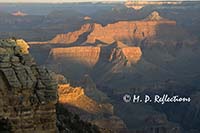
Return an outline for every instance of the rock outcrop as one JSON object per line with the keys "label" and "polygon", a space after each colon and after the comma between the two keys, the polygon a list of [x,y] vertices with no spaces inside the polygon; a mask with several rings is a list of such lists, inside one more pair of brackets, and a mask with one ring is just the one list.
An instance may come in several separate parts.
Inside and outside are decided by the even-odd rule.
{"label": "rock outcrop", "polygon": [[132,43],[133,42],[137,40],[142,40],[148,38],[152,38],[156,36],[159,29],[157,28],[161,25],[167,25],[174,26],[176,25],[176,21],[170,20],[165,19],[160,16],[158,12],[155,11],[152,13],[146,18],[142,20],[136,21],[121,21],[111,24],[105,25],[107,26],[102,26],[101,24],[95,23],[91,23],[85,24],[78,30],[64,34],[59,34],[55,36],[52,40],[45,42],[30,42],[30,44],[72,44],[76,43],[76,44],[95,43],[99,41],[109,44],[111,44],[115,42],[116,41],[124,41]]}
{"label": "rock outcrop", "polygon": [[136,63],[141,59],[142,53],[141,49],[138,47],[126,47],[128,48],[123,48],[122,50],[123,52],[126,57],[126,58],[128,61]]}
{"label": "rock outcrop", "polygon": [[142,51],[141,51],[140,47],[138,47],[128,46],[119,41],[114,43],[114,47],[111,46],[111,51],[109,47],[93,46],[79,46],[75,47],[59,48],[54,48],[50,51],[49,58],[50,62],[53,60],[58,61],[56,62],[63,61],[67,62],[66,61],[70,62],[70,61],[79,63],[84,65],[88,67],[93,67],[97,64],[101,57],[102,58],[106,58],[103,60],[106,60],[110,62],[115,60],[122,56],[126,59],[125,60],[131,63],[137,63],[140,59],[142,55]]}
{"label": "rock outcrop", "polygon": [[73,43],[77,41],[80,37],[82,35],[85,33],[89,33],[93,28],[93,25],[91,24],[86,24],[84,25],[80,28],[81,29],[73,32],[70,32],[66,34],[59,34],[54,38],[47,43],[56,43],[63,44],[61,43],[68,44]]}
{"label": "rock outcrop", "polygon": [[29,14],[19,11],[16,12],[13,12],[12,15],[15,16],[21,17],[26,16]]}
{"label": "rock outcrop", "polygon": [[91,67],[93,66],[98,62],[100,54],[100,47],[84,46],[77,47],[61,48],[53,48],[50,53],[51,59],[56,60],[65,60],[74,61],[85,65],[89,67]]}
{"label": "rock outcrop", "polygon": [[27,50],[28,46],[23,40],[14,40],[10,39],[8,40],[0,40],[0,116],[1,120],[5,119],[10,126],[10,132],[14,132],[18,133],[25,132],[42,132],[53,133],[57,132],[56,121],[56,110],[55,105],[57,102],[57,83],[53,79],[51,73],[47,69],[42,67],[38,67],[35,63],[33,59]]}
{"label": "rock outcrop", "polygon": [[152,38],[156,36],[157,30],[157,26],[164,24],[167,25],[176,25],[176,23],[175,21],[165,20],[159,20],[151,19],[153,20],[135,21],[120,21],[113,24],[109,24],[105,26],[99,25],[101,24],[97,24],[94,26],[94,30],[88,35],[87,40],[86,42],[90,43],[94,43],[98,40],[99,40],[105,43],[110,44],[116,41],[122,41],[133,42],[136,40],[142,40],[146,38]]}
{"label": "rock outcrop", "polygon": [[99,68],[98,71],[101,70],[105,69],[110,72],[115,72],[120,71],[129,67],[136,65],[140,60],[142,56],[142,52],[140,47],[128,46],[119,41],[107,46],[79,46],[75,47],[59,48],[52,48],[47,60],[47,64],[49,68],[58,73],[64,73],[65,76],[70,78],[73,80],[78,80],[90,71],[94,70],[95,67],[100,67],[103,63],[103,68]]}
{"label": "rock outcrop", "polygon": [[102,113],[113,114],[113,106],[110,104],[100,104],[94,100],[85,95],[84,88],[78,87],[73,87],[69,85],[71,84],[62,84],[60,85],[59,86],[58,92],[59,96],[59,102],[62,104],[68,104],[76,107],[85,111],[89,113],[95,114]]}
{"label": "rock outcrop", "polygon": [[85,88],[79,87],[73,87],[69,84],[60,84],[59,87],[58,91],[59,97],[59,101],[64,107],[68,107],[68,109],[78,114],[82,120],[88,120],[93,124],[94,124],[103,129],[107,129],[113,131],[118,131],[122,129],[126,129],[126,126],[124,122],[118,117],[114,115],[114,109],[112,104],[108,103],[101,103],[92,99],[85,94]]}
{"label": "rock outcrop", "polygon": [[156,21],[164,20],[165,19],[161,17],[157,11],[155,11],[151,13],[145,20],[149,20]]}

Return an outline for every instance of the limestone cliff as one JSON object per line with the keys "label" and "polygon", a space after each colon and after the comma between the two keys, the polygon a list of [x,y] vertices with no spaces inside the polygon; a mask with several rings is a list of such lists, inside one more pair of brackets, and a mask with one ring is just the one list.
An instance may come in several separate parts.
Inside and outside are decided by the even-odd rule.
{"label": "limestone cliff", "polygon": [[3,119],[8,121],[4,124],[10,124],[10,132],[14,132],[18,133],[25,132],[42,132],[53,133],[57,132],[56,121],[56,112],[55,105],[57,102],[57,83],[53,79],[50,72],[46,69],[42,67],[38,67],[35,63],[33,59],[27,50],[28,46],[23,40],[10,40],[0,40],[0,119],[3,120]]}

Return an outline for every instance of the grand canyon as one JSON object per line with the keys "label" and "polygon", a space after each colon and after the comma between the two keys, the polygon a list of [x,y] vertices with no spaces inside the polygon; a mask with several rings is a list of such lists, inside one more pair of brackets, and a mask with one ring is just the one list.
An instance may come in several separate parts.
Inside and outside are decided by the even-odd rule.
{"label": "grand canyon", "polygon": [[[45,132],[90,133],[200,133],[200,114],[199,110],[200,86],[200,65],[199,61],[200,53],[200,30],[199,26],[200,18],[198,13],[200,10],[200,2],[196,1],[127,1],[125,2],[104,2],[70,3],[44,3],[40,4],[36,3],[17,3],[13,4],[5,3],[0,4],[0,51],[0,132],[14,132],[18,133],[25,132]],[[155,103],[151,102],[147,103],[143,102],[133,103],[133,97],[128,98],[123,96],[130,96],[137,95],[144,97],[147,95],[152,97],[156,95],[162,96],[167,94],[169,96],[189,97],[192,100],[188,102],[168,102],[164,104]]]}

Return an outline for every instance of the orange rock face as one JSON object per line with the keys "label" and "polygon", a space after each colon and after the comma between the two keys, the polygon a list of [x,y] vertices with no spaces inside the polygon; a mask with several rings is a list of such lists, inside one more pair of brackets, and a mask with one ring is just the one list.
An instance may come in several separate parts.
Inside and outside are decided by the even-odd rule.
{"label": "orange rock face", "polygon": [[23,16],[21,17],[25,16],[29,15],[20,11],[18,11],[11,14],[14,16]]}
{"label": "orange rock face", "polygon": [[48,42],[51,43],[63,43],[68,44],[76,42],[79,38],[79,36],[86,32],[88,32],[92,29],[92,25],[90,24],[86,24],[82,26],[80,30],[72,32],[70,32],[66,34],[59,34],[54,38],[50,41]]}
{"label": "orange rock face", "polygon": [[[114,131],[119,131],[119,129],[126,129],[126,126],[123,120],[122,120],[118,117],[114,115],[114,108],[112,104],[108,103],[100,103],[95,100],[92,99],[85,94],[84,89],[86,88],[78,87],[73,87],[69,84],[60,84],[58,88],[59,102],[60,103],[64,105],[70,105],[71,107],[75,107],[75,109],[72,109],[73,111],[78,113],[81,119],[89,121],[94,124],[101,128],[106,129],[108,129]],[[88,114],[92,115],[92,118],[88,119],[87,113]],[[107,117],[103,117],[106,113]]]}
{"label": "orange rock face", "polygon": [[[116,59],[121,59],[124,57],[126,58],[123,60],[126,60],[131,63],[137,63],[140,59],[142,55],[142,51],[141,51],[140,47],[133,47],[124,45],[126,46],[119,48],[115,48],[111,51],[107,50],[102,51],[102,48],[100,47],[86,46],[73,47],[65,48],[53,48],[50,53],[50,60],[52,60],[56,62],[70,62],[68,63],[73,62],[79,63],[90,68],[94,67],[98,62],[100,58],[105,58],[103,59],[105,60],[112,61]],[[102,52],[104,56],[100,57]]]}
{"label": "orange rock face", "polygon": [[94,30],[88,35],[87,40],[88,43],[93,43],[97,40],[99,40],[101,41],[109,44],[114,42],[115,41],[121,41],[125,40],[131,42],[135,40],[136,39],[141,39],[154,37],[156,34],[156,30],[157,26],[161,24],[165,24],[176,25],[176,22],[174,21],[162,20],[164,21],[157,21],[150,20],[146,21],[122,21],[112,24],[108,24],[108,25],[104,27],[99,24],[97,24],[94,26]]}
{"label": "orange rock face", "polygon": [[73,87],[68,84],[62,84],[64,85],[59,85],[58,89],[59,101],[62,104],[67,104],[78,108],[92,114],[104,113],[113,114],[113,107],[112,105],[107,103],[108,104],[100,104],[95,101],[84,94],[84,89],[80,87]]}
{"label": "orange rock face", "polygon": [[93,66],[98,62],[100,53],[100,47],[94,47],[90,46],[88,47],[84,46],[82,47],[78,47],[62,48],[56,48],[52,49],[50,54],[53,58],[54,60],[58,60],[62,59],[74,61],[81,63],[89,67],[92,67]]}
{"label": "orange rock face", "polygon": [[95,23],[91,24],[86,24],[82,26],[79,30],[65,34],[60,34],[58,35],[50,41],[48,42],[51,43],[59,43],[68,44],[73,43],[79,40],[82,34],[83,35],[85,34],[83,33],[88,33],[84,38],[83,42],[90,43],[94,43],[99,40],[105,43],[110,44],[116,41],[121,41],[132,42],[135,40],[142,40],[148,38],[152,38],[156,36],[159,25],[164,25],[162,24],[169,25],[176,25],[176,21],[167,20],[161,17],[158,12],[155,11],[152,13],[146,18],[142,20],[138,21],[121,21],[103,26],[100,24]]}
{"label": "orange rock face", "polygon": [[122,50],[124,54],[128,61],[135,63],[137,63],[140,59],[142,55],[142,51],[141,51],[140,47],[125,47],[127,48],[123,48]]}
{"label": "orange rock face", "polygon": [[166,18],[161,17],[157,11],[155,11],[145,18],[141,20],[135,21],[121,21],[103,26],[100,24],[95,23],[89,24],[85,24],[78,30],[64,34],[59,34],[55,36],[52,40],[44,42],[29,42],[29,44],[77,44],[75,45],[94,44],[99,42],[103,42],[109,45],[117,41],[126,42],[130,44],[138,43],[138,41],[150,40],[154,40],[159,39],[161,33],[166,33],[168,34],[163,36],[167,36],[172,34],[174,34],[169,31],[169,33],[164,31],[166,30],[168,31],[167,28],[163,31],[162,27],[171,27],[175,29],[176,25],[176,21],[170,20],[164,19]]}

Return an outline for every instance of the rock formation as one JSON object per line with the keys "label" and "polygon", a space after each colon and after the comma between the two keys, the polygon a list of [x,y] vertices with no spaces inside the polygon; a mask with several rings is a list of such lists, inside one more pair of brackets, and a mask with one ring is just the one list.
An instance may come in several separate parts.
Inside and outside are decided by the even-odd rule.
{"label": "rock formation", "polygon": [[126,47],[128,48],[123,48],[122,50],[128,61],[136,63],[141,59],[142,52],[140,48],[138,47]]}
{"label": "rock formation", "polygon": [[174,21],[167,21],[157,20],[159,21],[151,20],[146,20],[144,21],[120,21],[113,24],[109,24],[105,26],[99,25],[101,24],[97,24],[94,26],[94,30],[88,35],[87,40],[86,42],[90,43],[94,43],[98,40],[99,40],[105,43],[110,44],[116,41],[122,41],[133,42],[136,40],[142,40],[146,38],[152,38],[156,36],[157,30],[157,26],[162,25],[160,24],[171,25],[176,25],[176,22]]}
{"label": "rock formation", "polygon": [[125,6],[128,8],[132,8],[136,10],[140,10],[141,9],[147,5],[175,5],[183,3],[180,1],[181,2],[177,1],[153,1],[143,0],[139,1],[127,0],[127,2],[125,2]]}
{"label": "rock formation", "polygon": [[110,104],[100,104],[93,100],[87,96],[86,96],[83,88],[79,87],[73,87],[68,84],[62,84],[64,85],[59,85],[58,93],[59,95],[59,102],[62,104],[68,104],[74,106],[83,110],[89,113],[95,114],[102,113],[113,114],[113,106]]}
{"label": "rock formation", "polygon": [[16,11],[18,12],[13,12],[12,15],[15,16],[20,16],[22,17],[25,16],[29,15],[20,11]]}
{"label": "rock formation", "polygon": [[42,67],[38,67],[35,63],[33,59],[30,55],[27,50],[28,46],[23,40],[13,40],[0,40],[0,118],[7,120],[11,127],[9,132],[14,132],[18,133],[25,132],[50,132],[54,133],[57,131],[56,122],[56,112],[55,105],[57,102],[57,83],[53,79],[50,72],[46,69]]}
{"label": "rock formation", "polygon": [[29,42],[32,44],[50,44],[48,43],[55,44],[73,44],[75,43],[79,45],[83,43],[94,43],[100,41],[105,43],[110,44],[114,43],[115,41],[119,41],[132,43],[137,40],[142,40],[147,38],[151,38],[155,37],[157,32],[159,32],[158,26],[163,25],[167,25],[174,26],[176,25],[176,21],[170,20],[165,19],[160,16],[158,12],[155,11],[152,13],[146,18],[142,20],[136,21],[121,21],[111,24],[105,25],[107,26],[102,26],[101,24],[95,23],[89,24],[85,24],[78,30],[64,34],[59,34],[55,36],[52,40],[45,42]]}
{"label": "rock formation", "polygon": [[61,104],[69,109],[71,108],[71,111],[75,112],[79,115],[81,119],[85,120],[89,120],[92,123],[103,129],[108,129],[113,131],[117,131],[120,129],[126,129],[126,126],[124,122],[118,117],[114,115],[114,110],[113,105],[112,105],[109,103],[100,103],[92,99],[85,94],[84,88],[80,87],[73,87],[69,84],[60,84],[58,89],[59,99],[60,104]]}
{"label": "rock formation", "polygon": [[92,18],[88,16],[86,16],[85,15],[84,20],[91,20]]}
{"label": "rock formation", "polygon": [[80,37],[82,35],[85,33],[86,33],[90,32],[93,28],[93,25],[91,24],[86,24],[82,26],[81,29],[73,32],[70,32],[66,34],[59,34],[54,38],[47,43],[58,43],[63,44],[61,43],[68,44],[73,43],[77,41]]}
{"label": "rock formation", "polygon": [[[141,51],[140,47],[138,47],[128,46],[119,41],[114,43],[114,47],[113,47],[110,52],[109,48],[105,47],[97,46],[80,46],[76,47],[60,48],[53,48],[50,53],[49,58],[50,56],[50,60],[61,61],[65,60],[66,61],[71,61],[79,63],[89,67],[94,67],[98,62],[100,59],[101,58],[105,58],[105,60],[107,60],[112,61],[118,58],[119,60],[119,56],[124,56],[128,62],[137,63],[140,59],[142,55],[142,51]],[[118,54],[116,53],[118,50]],[[100,56],[103,55],[103,57]]]}
{"label": "rock formation", "polygon": [[94,66],[98,61],[99,59],[100,51],[100,47],[96,47],[88,46],[90,47],[84,46],[80,47],[76,47],[62,48],[53,48],[50,53],[51,59],[56,60],[66,60],[78,62],[87,66],[90,67]]}
{"label": "rock formation", "polygon": [[[121,21],[113,24],[109,24],[103,27],[102,25],[98,24],[94,24],[91,32],[88,34],[86,42],[89,43],[94,43],[98,40],[108,44],[110,44],[116,41],[127,41],[131,42],[137,39],[139,39],[141,40],[145,38],[150,38],[155,36],[156,34],[156,26],[161,24],[165,24],[174,25],[177,23],[174,21],[155,21],[150,20],[146,21],[129,21],[131,22],[125,21]],[[49,42],[52,43],[64,43],[68,44],[73,43],[77,41],[79,36],[85,32],[85,31],[82,30],[85,28],[81,28],[79,31],[71,32],[67,34],[62,34],[58,35],[53,39]]]}
{"label": "rock formation", "polygon": [[145,20],[157,21],[164,20],[159,14],[157,11],[155,11],[151,13]]}
{"label": "rock formation", "polygon": [[[105,66],[110,73],[120,71],[128,67],[134,66],[135,65],[140,61],[142,54],[140,47],[128,46],[119,41],[107,46],[79,46],[75,47],[59,48],[52,48],[50,53],[48,57],[47,63],[49,68],[58,73],[64,73],[64,75],[72,79],[78,79],[78,80],[90,71],[97,67],[101,64],[104,64],[110,66],[108,67]],[[98,71],[103,69],[105,68],[99,68]]]}

